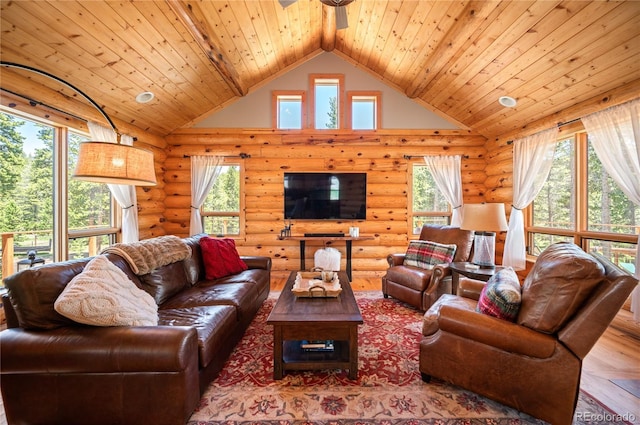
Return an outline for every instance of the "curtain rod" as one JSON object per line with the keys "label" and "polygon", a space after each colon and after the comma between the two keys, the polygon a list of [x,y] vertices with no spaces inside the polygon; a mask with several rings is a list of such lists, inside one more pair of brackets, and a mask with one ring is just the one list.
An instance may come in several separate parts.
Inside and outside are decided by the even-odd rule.
{"label": "curtain rod", "polygon": [[[564,122],[558,122],[557,125],[558,128],[571,124],[572,124],[581,120],[581,118],[577,118]],[[512,143],[514,142],[513,140],[509,140],[505,143],[508,145],[514,144]]]}
{"label": "curtain rod", "polygon": [[[251,155],[246,153],[245,153],[242,152],[237,155],[225,155],[221,157],[226,158],[240,158],[244,159],[251,158]],[[193,155],[189,155],[185,154],[182,156],[185,158],[189,158]]]}
{"label": "curtain rod", "polygon": [[[403,158],[409,160],[409,159],[418,158],[422,158],[425,156],[429,156],[427,155],[405,155],[407,154],[403,155]],[[461,155],[462,158],[468,159],[471,158],[467,155]],[[449,156],[456,156],[454,155],[446,155]]]}

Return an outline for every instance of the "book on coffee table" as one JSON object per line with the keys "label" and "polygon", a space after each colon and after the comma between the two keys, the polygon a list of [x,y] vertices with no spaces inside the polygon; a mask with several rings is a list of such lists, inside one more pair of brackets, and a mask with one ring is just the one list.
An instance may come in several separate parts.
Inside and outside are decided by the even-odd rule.
{"label": "book on coffee table", "polygon": [[324,351],[322,352],[330,351],[334,351],[334,340],[315,340],[311,341],[307,340],[303,340],[301,343],[301,348],[306,351]]}

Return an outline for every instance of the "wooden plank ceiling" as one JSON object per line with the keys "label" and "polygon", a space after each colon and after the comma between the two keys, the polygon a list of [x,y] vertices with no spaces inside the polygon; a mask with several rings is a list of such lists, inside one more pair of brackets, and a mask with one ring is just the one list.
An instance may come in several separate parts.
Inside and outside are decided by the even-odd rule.
{"label": "wooden plank ceiling", "polygon": [[[321,52],[330,50],[448,119],[489,138],[506,134],[538,120],[552,119],[559,111],[614,93],[640,93],[640,4],[636,1],[398,1],[356,0],[347,6],[349,28],[335,31],[335,10],[316,0],[299,0],[284,10],[277,0],[229,1],[1,1],[1,61],[20,63],[46,71],[68,81],[97,101],[112,118],[117,118],[161,136],[206,116]],[[90,105],[70,89],[33,73],[2,67],[2,97],[17,93],[84,117],[95,115]],[[155,93],[155,100],[143,106],[135,102],[135,95],[146,90]],[[502,108],[496,100],[506,94],[519,100],[516,109]]]}

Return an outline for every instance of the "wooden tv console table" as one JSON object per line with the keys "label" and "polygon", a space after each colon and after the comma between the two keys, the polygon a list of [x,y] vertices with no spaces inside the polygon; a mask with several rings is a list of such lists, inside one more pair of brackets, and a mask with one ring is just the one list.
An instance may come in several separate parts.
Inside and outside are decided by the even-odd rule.
{"label": "wooden tv console table", "polygon": [[346,245],[346,272],[350,281],[352,281],[352,241],[374,240],[374,236],[360,236],[356,237],[346,236],[287,236],[282,239],[295,240],[299,241],[300,251],[300,270],[306,270],[305,261],[305,249],[307,241],[318,241],[322,242],[339,241],[345,241]]}

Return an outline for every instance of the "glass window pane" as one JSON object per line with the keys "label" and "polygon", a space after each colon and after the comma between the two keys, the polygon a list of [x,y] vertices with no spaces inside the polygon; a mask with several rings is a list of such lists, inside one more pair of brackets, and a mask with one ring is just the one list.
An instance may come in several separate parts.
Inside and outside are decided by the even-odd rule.
{"label": "glass window pane", "polygon": [[600,254],[611,261],[618,266],[632,274],[635,274],[636,248],[635,244],[629,243],[604,241],[600,240],[588,240],[588,252]]}
{"label": "glass window pane", "polygon": [[587,166],[588,178],[588,229],[592,231],[626,234],[637,234],[640,229],[640,208],[634,204],[618,186],[605,170],[589,141],[588,146],[588,162]]}
{"label": "glass window pane", "polygon": [[376,97],[372,96],[352,96],[352,129],[357,130],[369,130],[376,129]]}
{"label": "glass window pane", "polygon": [[413,217],[412,224],[413,234],[418,234],[421,232],[423,225],[427,224],[440,225],[449,225],[449,218],[444,216],[439,217],[429,216],[417,216]]}
{"label": "glass window pane", "polygon": [[204,232],[208,234],[216,235],[221,237],[227,235],[236,235],[240,234],[240,224],[239,217],[235,216],[206,216],[203,218]]}
{"label": "glass window pane", "polygon": [[315,129],[335,129],[339,128],[338,94],[339,86],[339,81],[336,79],[316,79],[314,88],[315,92]]}
{"label": "glass window pane", "polygon": [[420,165],[416,164],[413,168],[412,197],[412,212],[449,212],[449,204],[437,188],[434,180],[426,165]]}
{"label": "glass window pane", "polygon": [[202,210],[208,212],[239,212],[240,204],[240,173],[239,166],[222,166],[222,170],[204,202]]}
{"label": "glass window pane", "polygon": [[0,150],[2,154],[0,158],[0,217],[0,233],[14,233],[15,261],[26,258],[28,248],[37,247],[37,255],[49,261],[54,257],[51,242],[53,235],[53,167],[54,127],[0,112]]}
{"label": "glass window pane", "polygon": [[112,227],[112,205],[110,192],[106,184],[83,181],[71,178],[76,166],[79,146],[81,142],[88,141],[88,137],[73,132],[69,132],[68,141],[68,230],[83,230],[108,227]]}
{"label": "glass window pane", "polygon": [[555,243],[560,242],[569,242],[573,243],[575,239],[571,236],[567,236],[555,235],[539,233],[532,233],[533,245],[529,249],[529,254],[532,255],[537,256],[549,246]]}
{"label": "glass window pane", "polygon": [[533,203],[533,226],[538,227],[543,227],[575,230],[575,145],[572,139],[567,139],[557,143],[553,164],[547,181]]}
{"label": "glass window pane", "polygon": [[105,248],[115,242],[115,235],[99,235],[95,236],[71,238],[69,238],[69,259],[75,259],[91,257],[97,255]]}
{"label": "glass window pane", "polygon": [[278,129],[302,129],[302,100],[301,96],[278,96]]}

